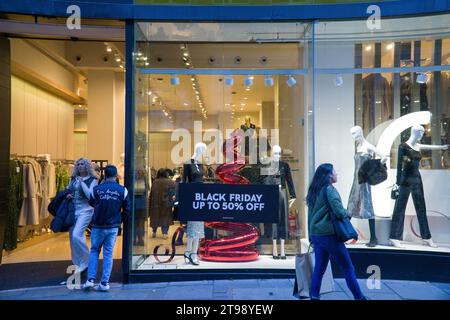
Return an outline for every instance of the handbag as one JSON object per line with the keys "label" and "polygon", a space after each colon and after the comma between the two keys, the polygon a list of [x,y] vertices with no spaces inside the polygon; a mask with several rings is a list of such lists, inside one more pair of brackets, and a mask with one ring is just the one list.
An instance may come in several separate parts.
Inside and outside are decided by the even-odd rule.
{"label": "handbag", "polygon": [[352,225],[348,217],[346,217],[343,219],[339,219],[334,212],[328,200],[326,193],[326,188],[323,188],[323,196],[325,204],[330,214],[333,226],[337,239],[341,242],[345,242],[351,239],[358,240],[358,235],[356,231]]}
{"label": "handbag", "polygon": [[361,183],[366,183],[366,182],[370,185],[376,185],[386,180],[388,175],[387,172],[387,168],[385,164],[381,163],[381,159],[371,159],[366,161],[365,161],[358,171],[358,181],[361,185]]}
{"label": "handbag", "polygon": [[[293,296],[299,299],[309,298],[311,286],[312,276],[314,269],[315,261],[315,257],[314,252],[310,252],[311,245],[310,245],[307,252],[302,254],[297,254],[295,258],[295,280],[293,292]],[[335,287],[330,261],[328,263],[326,270],[323,276],[320,290],[320,294],[328,293],[334,291]]]}
{"label": "handbag", "polygon": [[399,188],[395,183],[392,187],[391,194],[391,199],[396,200],[399,196]]}

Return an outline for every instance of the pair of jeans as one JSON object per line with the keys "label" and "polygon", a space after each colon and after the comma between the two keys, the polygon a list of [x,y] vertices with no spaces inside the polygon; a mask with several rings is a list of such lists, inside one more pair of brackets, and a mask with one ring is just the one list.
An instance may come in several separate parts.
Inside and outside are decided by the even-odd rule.
{"label": "pair of jeans", "polygon": [[72,261],[74,265],[78,266],[81,270],[85,269],[88,265],[89,253],[89,249],[86,242],[85,231],[92,219],[93,214],[93,210],[84,210],[81,214],[76,212],[76,221],[74,225],[70,228],[69,233],[70,244]]}
{"label": "pair of jeans", "polygon": [[88,279],[96,279],[97,272],[98,266],[98,260],[100,252],[103,246],[103,268],[102,272],[101,283],[108,283],[111,273],[113,265],[113,253],[116,240],[118,232],[118,228],[109,228],[105,229],[97,228],[93,228],[91,234],[91,251],[89,257],[88,275]]}
{"label": "pair of jeans", "polygon": [[338,263],[343,270],[347,285],[356,300],[365,299],[357,281],[355,270],[349,255],[348,251],[343,242],[339,242],[335,236],[311,236],[311,240],[314,246],[315,264],[312,278],[310,294],[312,299],[318,299],[320,296],[320,290],[322,279],[330,259]]}
{"label": "pair of jeans", "polygon": [[[166,235],[168,234],[169,228],[170,227],[161,227],[162,233]],[[155,228],[154,226],[152,229],[154,234],[155,233],[157,232],[157,227]]]}
{"label": "pair of jeans", "polygon": [[393,239],[402,240],[403,236],[405,213],[409,197],[411,193],[420,229],[420,232],[422,239],[431,239],[431,234],[429,228],[426,212],[426,206],[424,196],[423,184],[420,176],[418,177],[408,177],[405,182],[400,185],[399,190],[399,195],[395,203],[392,220],[390,238]]}

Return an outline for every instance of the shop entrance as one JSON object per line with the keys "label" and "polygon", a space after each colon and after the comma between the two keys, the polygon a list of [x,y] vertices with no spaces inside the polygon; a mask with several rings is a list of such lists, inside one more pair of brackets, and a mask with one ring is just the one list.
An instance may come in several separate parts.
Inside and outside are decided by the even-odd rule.
{"label": "shop entrance", "polygon": [[[125,46],[124,42],[100,36],[99,27],[95,39],[90,39],[86,32],[87,39],[69,40],[63,33],[57,36],[9,34],[1,40],[8,43],[10,72],[9,78],[11,97],[10,116],[1,118],[2,127],[9,127],[9,159],[6,184],[8,189],[5,218],[0,226],[4,232],[1,262],[6,275],[17,270],[17,274],[8,276],[16,278],[26,270],[35,270],[36,278],[28,277],[26,283],[9,283],[13,285],[32,286],[34,281],[44,281],[40,284],[56,284],[67,278],[66,269],[72,264],[69,233],[53,233],[50,229],[51,216],[47,210],[47,205],[57,192],[67,187],[71,177],[75,161],[80,158],[88,158],[101,179],[103,167],[107,164],[115,164],[123,172],[125,112]],[[115,249],[114,258],[121,259],[122,251],[120,238]],[[88,227],[86,233],[88,248],[90,244]],[[9,288],[6,279],[4,284]]]}

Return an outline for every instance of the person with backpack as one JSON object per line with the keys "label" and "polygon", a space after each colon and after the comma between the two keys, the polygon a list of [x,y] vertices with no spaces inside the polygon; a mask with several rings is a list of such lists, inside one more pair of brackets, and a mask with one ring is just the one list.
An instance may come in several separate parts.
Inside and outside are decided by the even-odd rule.
{"label": "person with backpack", "polygon": [[101,280],[98,286],[98,290],[103,291],[109,291],[109,281],[113,265],[113,252],[119,228],[122,222],[126,220],[130,213],[130,201],[127,189],[117,182],[117,168],[112,165],[107,165],[104,171],[105,180],[99,185],[94,188],[90,201],[90,203],[94,208],[94,212],[91,224],[92,228],[91,237],[91,249],[89,257],[88,276],[83,289],[87,290],[94,288],[97,274],[99,254],[103,247],[103,267]]}
{"label": "person with backpack", "polygon": [[71,192],[67,195],[67,199],[72,199],[75,210],[75,222],[69,231],[71,254],[73,264],[76,265],[76,272],[82,273],[88,269],[89,250],[86,242],[85,231],[91,221],[94,211],[93,207],[88,204],[94,187],[98,185],[98,177],[92,166],[91,160],[84,158],[80,158],[75,163],[70,182],[67,188]]}

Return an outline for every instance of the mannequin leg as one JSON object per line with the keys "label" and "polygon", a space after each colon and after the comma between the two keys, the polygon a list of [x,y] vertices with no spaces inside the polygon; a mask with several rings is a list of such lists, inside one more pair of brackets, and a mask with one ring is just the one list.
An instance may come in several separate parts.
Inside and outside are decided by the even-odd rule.
{"label": "mannequin leg", "polygon": [[375,218],[368,220],[369,224],[370,234],[370,242],[366,244],[369,247],[374,247],[378,244],[376,236],[375,225]]}
{"label": "mannequin leg", "polygon": [[184,254],[185,262],[187,259],[187,263],[189,261],[189,257],[191,253],[193,245],[194,239],[195,238],[189,237],[187,239],[187,246],[186,250]]}
{"label": "mannequin leg", "polygon": [[197,254],[199,245],[199,240],[201,240],[197,237],[196,236],[193,240],[193,247],[191,255],[192,258],[191,263],[196,264],[198,265],[199,263]]}
{"label": "mannequin leg", "polygon": [[277,249],[277,240],[275,239],[273,239],[273,259],[279,259]]}
{"label": "mannequin leg", "polygon": [[282,259],[286,259],[285,252],[285,239],[281,239],[280,242],[281,242],[280,247],[280,258]]}

